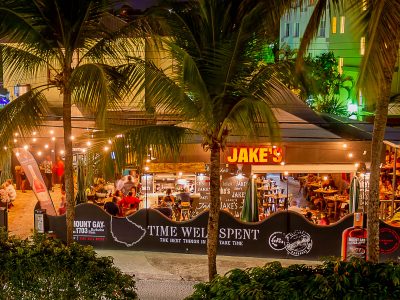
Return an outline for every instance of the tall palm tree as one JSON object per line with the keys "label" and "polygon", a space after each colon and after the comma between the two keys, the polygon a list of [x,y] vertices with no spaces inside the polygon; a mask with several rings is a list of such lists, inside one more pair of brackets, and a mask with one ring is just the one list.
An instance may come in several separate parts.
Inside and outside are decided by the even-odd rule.
{"label": "tall palm tree", "polygon": [[65,183],[67,203],[67,243],[73,242],[73,223],[75,211],[72,158],[71,121],[71,106],[75,104],[93,113],[99,126],[105,126],[107,109],[117,109],[119,101],[127,97],[131,87],[127,84],[126,65],[127,58],[144,43],[136,42],[141,35],[141,28],[123,24],[115,27],[111,21],[107,27],[103,22],[112,8],[111,0],[0,0],[0,50],[2,54],[4,70],[12,79],[29,81],[49,70],[55,77],[14,100],[0,112],[0,144],[4,145],[10,140],[13,129],[18,128],[24,134],[29,133],[45,120],[48,110],[48,103],[44,92],[50,89],[58,89],[62,95],[62,115],[64,134],[65,156]]}
{"label": "tall palm tree", "polygon": [[[368,219],[367,229],[368,233],[368,257],[371,262],[379,262],[379,184],[381,156],[388,112],[388,107],[391,94],[391,86],[396,63],[399,51],[400,35],[400,2],[396,0],[376,0],[360,1],[352,0],[348,1],[342,0],[317,0],[314,11],[304,35],[299,53],[303,53],[316,33],[321,19],[327,8],[346,11],[355,15],[360,21],[359,28],[365,32],[367,45],[361,65],[361,70],[358,84],[369,101],[375,102],[375,113],[374,126],[371,149],[371,168],[368,209],[367,213]],[[302,1],[303,6],[309,1]]]}
{"label": "tall palm tree", "polygon": [[[152,107],[157,112],[178,114],[182,121],[179,125],[188,128],[203,138],[203,149],[210,152],[210,206],[208,224],[207,252],[209,261],[209,280],[213,279],[217,273],[216,258],[218,239],[220,200],[220,158],[231,135],[241,135],[247,138],[261,136],[267,137],[279,136],[276,120],[271,109],[273,100],[278,101],[283,98],[290,99],[294,97],[274,76],[274,72],[270,65],[262,64],[255,59],[257,51],[263,47],[269,33],[268,28],[276,28],[279,21],[279,15],[291,1],[269,1],[267,5],[260,5],[253,1],[199,0],[186,3],[169,2],[164,8],[157,9],[153,15],[160,31],[165,36],[162,40],[163,46],[173,61],[173,70],[164,70],[149,62],[140,66],[146,70],[146,91],[147,107]],[[137,72],[137,82],[143,80],[143,72]],[[134,66],[139,69],[140,61]]]}

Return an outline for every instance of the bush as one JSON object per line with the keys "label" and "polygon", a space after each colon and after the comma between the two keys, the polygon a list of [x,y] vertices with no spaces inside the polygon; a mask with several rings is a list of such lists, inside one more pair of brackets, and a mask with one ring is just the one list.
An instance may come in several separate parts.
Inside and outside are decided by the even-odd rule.
{"label": "bush", "polygon": [[93,248],[80,245],[75,243],[68,247],[58,240],[48,239],[43,236],[37,235],[31,240],[21,240],[13,238],[0,238],[0,299],[136,299],[135,282],[132,276],[124,274],[117,268],[113,266],[112,257],[98,257]]}
{"label": "bush", "polygon": [[396,263],[384,263],[374,264],[354,259],[350,262],[344,262],[337,260],[325,261],[322,265],[314,267],[303,265],[293,265],[285,268],[278,262],[269,263],[262,267],[251,268],[244,270],[235,269],[222,276],[218,276],[210,283],[202,283],[195,285],[195,293],[186,299],[190,300],[201,299],[222,299],[226,300],[253,299],[331,299],[400,299],[400,266]]}

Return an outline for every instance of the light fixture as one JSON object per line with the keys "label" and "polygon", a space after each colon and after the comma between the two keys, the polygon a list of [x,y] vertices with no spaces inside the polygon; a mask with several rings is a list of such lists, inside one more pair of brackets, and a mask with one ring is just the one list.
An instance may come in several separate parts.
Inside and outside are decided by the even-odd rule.
{"label": "light fixture", "polygon": [[148,165],[147,167],[146,165],[144,168],[145,171],[148,171],[149,169]]}
{"label": "light fixture", "polygon": [[36,131],[33,131],[32,134],[33,135],[35,136],[37,133]]}
{"label": "light fixture", "polygon": [[45,144],[44,147],[46,149],[48,149],[49,145],[48,147],[48,144]]}
{"label": "light fixture", "polygon": [[54,134],[54,130],[50,130],[50,134],[53,135]]}
{"label": "light fixture", "polygon": [[8,149],[7,146],[4,146],[3,149],[6,150]]}
{"label": "light fixture", "polygon": [[179,172],[179,173],[180,178],[183,174],[182,172]]}
{"label": "light fixture", "polygon": [[286,176],[288,176],[289,172],[287,171],[285,171],[284,174]]}
{"label": "light fixture", "polygon": [[253,179],[256,179],[257,177],[256,173],[255,175],[254,173],[252,176]]}
{"label": "light fixture", "polygon": [[52,137],[51,140],[54,141],[55,141],[55,137]]}
{"label": "light fixture", "polygon": [[51,152],[54,153],[54,149],[51,149]]}
{"label": "light fixture", "polygon": [[279,164],[283,166],[285,165],[285,162],[283,161]]}
{"label": "light fixture", "polygon": [[105,150],[107,152],[109,149],[108,145],[107,147],[106,145],[104,148],[104,152]]}
{"label": "light fixture", "polygon": [[75,136],[71,135],[70,139],[73,140],[75,139]]}
{"label": "light fixture", "polygon": [[89,141],[88,140],[86,144],[88,145],[86,146],[91,146],[91,142]]}
{"label": "light fixture", "polygon": [[19,136],[19,134],[17,131],[15,134],[14,132],[14,136],[17,136],[15,137]]}
{"label": "light fixture", "polygon": [[342,146],[345,150],[347,148],[347,144],[343,144]]}
{"label": "light fixture", "polygon": [[26,150],[28,150],[29,146],[28,145],[24,145],[23,148]]}
{"label": "light fixture", "polygon": [[65,151],[64,150],[60,150],[60,154],[63,155],[64,155]]}
{"label": "light fixture", "polygon": [[357,168],[359,167],[359,163],[355,163],[354,165],[356,169]]}
{"label": "light fixture", "polygon": [[367,150],[364,150],[363,153],[363,155],[366,155],[367,154]]}
{"label": "light fixture", "polygon": [[153,150],[151,146],[149,149],[149,151],[152,151]]}
{"label": "light fixture", "polygon": [[152,161],[150,159],[146,159],[146,162],[149,163]]}
{"label": "light fixture", "polygon": [[239,173],[236,175],[237,179],[243,179],[243,177],[244,177],[242,173]]}
{"label": "light fixture", "polygon": [[112,143],[111,139],[108,139],[108,144],[112,144]]}
{"label": "light fixture", "polygon": [[86,148],[82,148],[82,152],[85,153],[86,152]]}
{"label": "light fixture", "polygon": [[37,140],[37,138],[32,138],[32,142],[36,142]]}
{"label": "light fixture", "polygon": [[278,146],[274,145],[272,147],[273,149],[277,149],[275,148]]}
{"label": "light fixture", "polygon": [[354,157],[353,156],[353,153],[349,153],[348,156],[350,158]]}
{"label": "light fixture", "polygon": [[42,154],[41,150],[40,152],[39,150],[37,153],[38,156],[41,156]]}
{"label": "light fixture", "polygon": [[327,181],[328,177],[326,176],[324,176],[323,179],[325,181]]}
{"label": "light fixture", "polygon": [[17,143],[17,139],[14,139],[13,142],[16,143]]}
{"label": "light fixture", "polygon": [[17,158],[20,154],[19,152],[16,152],[16,153]]}

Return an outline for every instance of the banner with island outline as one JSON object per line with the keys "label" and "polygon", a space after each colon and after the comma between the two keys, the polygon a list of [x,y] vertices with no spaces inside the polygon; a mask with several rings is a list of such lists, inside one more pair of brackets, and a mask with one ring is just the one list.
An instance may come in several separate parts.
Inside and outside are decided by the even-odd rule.
{"label": "banner with island outline", "polygon": [[[220,220],[218,253],[223,255],[302,259],[307,260],[313,260],[331,256],[340,257],[343,231],[348,228],[353,226],[353,215],[345,216],[341,221],[329,226],[321,226],[310,223],[301,215],[295,212],[279,212],[260,222],[254,223],[245,223],[238,220],[228,213],[221,210]],[[111,216],[98,206],[93,204],[80,204],[76,208],[74,239],[81,244],[90,245],[101,249],[118,249],[144,251],[154,251],[206,254],[208,212],[204,212],[189,221],[183,222],[176,222],[169,219],[156,210],[151,209],[147,210],[143,209],[128,217],[120,218]],[[400,229],[381,222],[381,260],[396,260],[400,255],[399,242]],[[66,240],[66,235],[65,215],[61,216],[48,216],[49,230],[54,232],[59,239]]]}

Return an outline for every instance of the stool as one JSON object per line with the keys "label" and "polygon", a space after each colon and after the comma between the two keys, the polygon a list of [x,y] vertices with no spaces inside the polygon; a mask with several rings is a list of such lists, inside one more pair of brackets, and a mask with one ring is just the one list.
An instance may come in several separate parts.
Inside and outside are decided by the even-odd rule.
{"label": "stool", "polygon": [[181,205],[181,220],[189,220],[190,216],[190,202],[182,202]]}

